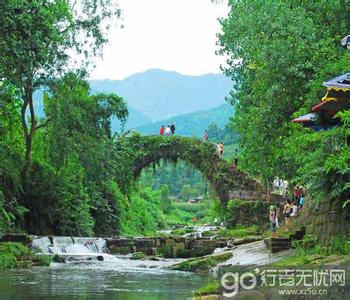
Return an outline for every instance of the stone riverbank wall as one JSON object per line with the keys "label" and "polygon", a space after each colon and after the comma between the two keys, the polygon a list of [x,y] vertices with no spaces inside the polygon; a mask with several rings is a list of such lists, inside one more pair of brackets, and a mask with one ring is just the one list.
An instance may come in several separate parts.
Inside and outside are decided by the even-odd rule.
{"label": "stone riverbank wall", "polygon": [[344,208],[342,206],[344,201],[336,200],[326,200],[322,202],[318,202],[306,199],[305,211],[303,213],[307,221],[306,224],[306,233],[315,235],[317,238],[319,243],[323,245],[329,245],[332,237],[341,236],[346,236],[350,235],[350,204]]}
{"label": "stone riverbank wall", "polygon": [[224,247],[228,244],[226,239],[219,239],[199,238],[199,239],[179,237],[164,237],[142,238],[127,238],[120,237],[116,238],[106,238],[108,252],[112,254],[125,254],[129,253],[142,252],[148,255],[162,255],[167,258],[184,258],[195,257],[212,254],[215,249]]}

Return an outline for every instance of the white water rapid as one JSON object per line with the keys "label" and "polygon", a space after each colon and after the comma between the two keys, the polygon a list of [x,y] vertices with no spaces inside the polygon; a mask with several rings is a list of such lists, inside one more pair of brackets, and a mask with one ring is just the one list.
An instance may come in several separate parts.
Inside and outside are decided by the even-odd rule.
{"label": "white water rapid", "polygon": [[32,244],[34,249],[38,252],[45,254],[75,255],[92,255],[102,253],[105,251],[106,245],[106,241],[101,238],[70,237],[64,237],[60,236],[50,237],[45,236],[34,239]]}

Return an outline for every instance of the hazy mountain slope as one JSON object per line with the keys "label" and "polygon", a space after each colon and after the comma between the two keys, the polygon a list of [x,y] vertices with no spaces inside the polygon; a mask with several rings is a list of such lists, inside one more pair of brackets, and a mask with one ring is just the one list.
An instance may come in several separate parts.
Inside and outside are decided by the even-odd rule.
{"label": "hazy mountain slope", "polygon": [[173,116],[197,111],[210,109],[224,103],[225,99],[232,87],[232,82],[222,74],[209,74],[198,76],[188,76],[177,73],[155,69],[152,69],[147,71],[135,74],[123,80],[91,80],[90,83],[92,93],[102,92],[111,93],[115,93],[121,96],[127,101],[129,106],[134,108],[145,115],[153,121],[164,119]]}
{"label": "hazy mountain slope", "polygon": [[[128,105],[128,109],[129,115],[127,121],[125,125],[125,129],[129,129],[145,125],[153,121],[145,115],[134,108]],[[112,130],[117,132],[120,128],[120,121],[116,119],[112,119]]]}
{"label": "hazy mountain slope", "polygon": [[218,127],[223,128],[234,113],[233,109],[230,105],[226,104],[221,105],[212,109],[204,111],[200,111],[193,113],[176,116],[171,118],[149,124],[136,128],[134,129],[142,134],[148,135],[149,134],[158,134],[160,126],[165,124],[165,126],[174,122],[176,126],[176,134],[190,136],[202,137],[205,129],[207,128],[210,123],[216,123]]}

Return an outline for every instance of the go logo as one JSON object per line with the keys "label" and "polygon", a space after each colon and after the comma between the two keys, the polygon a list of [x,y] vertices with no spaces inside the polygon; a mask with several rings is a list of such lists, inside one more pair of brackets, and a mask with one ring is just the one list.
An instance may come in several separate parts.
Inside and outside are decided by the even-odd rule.
{"label": "go logo", "polygon": [[255,273],[251,272],[246,272],[242,274],[229,272],[224,274],[221,279],[221,283],[223,288],[224,288],[223,296],[228,298],[233,297],[238,293],[240,288],[244,289],[245,290],[251,290],[255,288],[257,284],[257,279],[255,275],[259,273],[259,269],[255,269]]}

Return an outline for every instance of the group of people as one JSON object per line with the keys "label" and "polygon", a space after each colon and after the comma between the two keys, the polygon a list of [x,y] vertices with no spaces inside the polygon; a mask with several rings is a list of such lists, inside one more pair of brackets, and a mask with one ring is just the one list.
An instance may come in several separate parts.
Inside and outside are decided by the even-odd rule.
{"label": "group of people", "polygon": [[300,186],[296,186],[293,193],[293,201],[298,204],[299,209],[302,209],[305,203],[305,201],[306,189],[304,187]]}
{"label": "group of people", "polygon": [[[297,217],[300,211],[302,210],[305,203],[305,196],[306,192],[305,188],[300,186],[296,186],[293,193],[293,199],[291,200],[287,199],[284,204],[282,213],[285,220],[285,231],[289,231],[290,223],[292,217]],[[272,232],[272,237],[276,237],[276,231],[279,226],[278,220],[280,216],[280,208],[276,205],[271,205],[269,211],[270,228]]]}
{"label": "group of people", "polygon": [[[163,124],[161,127],[159,131],[159,134],[162,136],[167,136],[174,135],[176,130],[175,125],[173,122],[170,126],[169,124],[166,128]],[[223,157],[224,150],[224,146],[223,142],[219,142],[221,143],[216,144],[218,155],[218,156],[221,160]],[[209,135],[207,130],[205,130],[203,137],[203,141],[207,143],[209,139]],[[237,149],[235,151],[234,164],[237,168],[238,160],[238,151]]]}
{"label": "group of people", "polygon": [[175,125],[173,122],[170,126],[169,124],[165,129],[165,127],[163,124],[160,129],[159,134],[163,136],[165,135],[166,136],[174,135],[175,133],[176,127],[175,129]]}
{"label": "group of people", "polygon": [[288,191],[288,181],[281,179],[280,178],[276,176],[274,179],[273,184],[273,191],[279,193],[281,195],[286,196]]}

